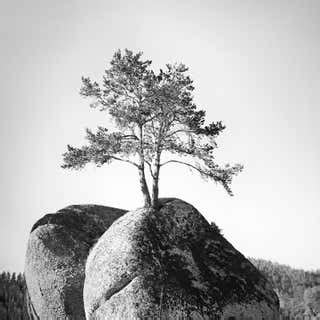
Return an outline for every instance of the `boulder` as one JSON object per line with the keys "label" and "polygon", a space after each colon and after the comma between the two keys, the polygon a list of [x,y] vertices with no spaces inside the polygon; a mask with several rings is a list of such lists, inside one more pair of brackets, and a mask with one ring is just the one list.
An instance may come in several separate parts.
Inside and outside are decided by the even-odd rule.
{"label": "boulder", "polygon": [[158,210],[142,208],[127,213],[117,220],[100,238],[91,250],[86,263],[84,291],[84,303],[87,320],[110,319],[114,320],[159,319],[173,320],[178,319],[233,319],[270,320],[279,319],[279,304],[277,296],[264,276],[238,251],[221,235],[218,228],[208,223],[205,219],[192,205],[177,199],[162,199]]}
{"label": "boulder", "polygon": [[127,211],[114,208],[96,205],[72,205],[52,214],[47,214],[34,225],[31,231],[28,243],[25,264],[25,275],[28,292],[28,310],[33,319],[49,320],[58,319],[85,319],[83,300],[83,291],[85,262],[91,247],[116,219],[123,215]]}
{"label": "boulder", "polygon": [[[40,320],[40,319],[35,310],[32,302],[31,301],[30,296],[27,288],[25,291],[25,303],[28,316],[28,319],[31,320]],[[0,319],[2,319],[1,316]]]}

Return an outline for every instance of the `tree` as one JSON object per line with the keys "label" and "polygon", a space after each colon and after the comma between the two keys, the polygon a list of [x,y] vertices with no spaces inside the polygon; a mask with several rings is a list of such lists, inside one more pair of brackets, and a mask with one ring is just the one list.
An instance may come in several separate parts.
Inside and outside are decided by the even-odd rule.
{"label": "tree", "polygon": [[310,312],[314,315],[316,315],[320,313],[320,286],[314,286],[316,287],[307,288],[304,293],[304,301],[305,305]]}
{"label": "tree", "polygon": [[0,275],[0,319],[24,320],[28,320],[30,319],[27,312],[27,307],[26,303],[25,296],[27,290],[25,280],[23,274],[16,275],[15,273],[11,274],[7,272],[2,272]]}
{"label": "tree", "polygon": [[[126,49],[123,53],[119,50],[114,55],[110,64],[110,68],[105,70],[102,85],[83,76],[80,94],[84,97],[88,97],[92,99],[90,106],[109,113],[118,131],[109,132],[106,127],[98,127],[97,131],[86,130],[86,138],[89,144],[79,148],[68,145],[68,150],[63,155],[63,168],[79,169],[91,162],[99,166],[115,160],[125,162],[133,166],[138,170],[140,185],[146,207],[156,207],[158,203],[160,170],[163,166],[174,163],[184,165],[200,173],[203,178],[210,179],[222,185],[231,196],[232,194],[230,186],[233,176],[242,171],[242,166],[238,164],[233,166],[229,165],[221,166],[215,163],[213,152],[217,147],[216,138],[225,128],[221,121],[205,124],[205,111],[199,110],[193,100],[192,93],[194,89],[193,82],[187,74],[188,68],[182,64],[166,65],[165,70],[161,70],[156,74],[150,67],[152,62],[148,60],[142,60],[142,52],[136,53]],[[145,173],[148,169],[153,184],[150,192]]]}

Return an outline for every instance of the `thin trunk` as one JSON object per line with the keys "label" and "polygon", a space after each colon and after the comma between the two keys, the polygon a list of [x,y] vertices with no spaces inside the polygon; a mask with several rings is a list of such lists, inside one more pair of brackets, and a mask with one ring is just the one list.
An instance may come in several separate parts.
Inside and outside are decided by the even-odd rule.
{"label": "thin trunk", "polygon": [[151,199],[145,175],[145,161],[144,157],[143,140],[143,127],[141,126],[139,127],[140,135],[140,150],[139,154],[140,158],[140,166],[138,167],[139,173],[139,178],[141,189],[143,195],[144,201],[144,206],[147,207],[151,207],[152,203],[151,204]]}
{"label": "thin trunk", "polygon": [[155,208],[158,206],[159,194],[159,174],[158,174],[153,178],[152,193],[152,207]]}
{"label": "thin trunk", "polygon": [[160,152],[158,152],[158,153],[155,160],[154,171],[153,176],[152,195],[152,207],[155,208],[158,206],[159,194],[159,182],[160,164]]}
{"label": "thin trunk", "polygon": [[142,164],[139,168],[139,179],[140,185],[144,200],[144,206],[146,207],[150,207],[151,205],[151,200],[149,191],[146,180],[145,175],[144,169],[144,165]]}
{"label": "thin trunk", "polygon": [[153,208],[157,208],[159,204],[159,182],[160,164],[160,160],[162,149],[162,145],[161,147],[163,135],[163,128],[164,130],[163,123],[160,126],[158,136],[156,142],[155,140],[156,146],[155,152],[154,169],[153,174],[152,195],[152,206]]}

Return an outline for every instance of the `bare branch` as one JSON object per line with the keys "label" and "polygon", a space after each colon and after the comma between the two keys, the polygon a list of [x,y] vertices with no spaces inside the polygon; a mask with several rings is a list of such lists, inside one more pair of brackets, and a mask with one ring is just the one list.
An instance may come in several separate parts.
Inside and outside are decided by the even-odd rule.
{"label": "bare branch", "polygon": [[121,137],[125,139],[128,138],[128,139],[133,138],[135,140],[139,140],[139,138],[134,134],[130,134],[132,135],[124,135]]}
{"label": "bare branch", "polygon": [[185,165],[191,167],[191,168],[196,170],[201,173],[205,174],[205,172],[201,170],[201,168],[195,166],[189,163],[177,160],[170,160],[165,162],[159,165],[161,166],[161,167],[170,163],[177,163]]}
{"label": "bare branch", "polygon": [[167,138],[172,136],[178,133],[188,133],[193,134],[191,133],[195,134],[196,133],[195,130],[185,129],[179,129],[177,130],[176,130],[166,135]]}
{"label": "bare branch", "polygon": [[151,174],[152,178],[155,178],[152,168],[152,166],[150,162],[146,160],[145,161],[145,162],[148,166],[150,174]]}
{"label": "bare branch", "polygon": [[112,157],[112,159],[128,163],[133,165],[138,168],[139,166],[138,164],[133,161],[125,159],[120,158],[115,156],[110,156],[111,159]]}

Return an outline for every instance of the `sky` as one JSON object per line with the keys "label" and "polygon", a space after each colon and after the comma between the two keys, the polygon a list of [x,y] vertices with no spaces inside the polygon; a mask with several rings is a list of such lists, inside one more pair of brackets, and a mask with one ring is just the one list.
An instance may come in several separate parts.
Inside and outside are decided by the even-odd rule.
{"label": "sky", "polygon": [[155,71],[167,63],[182,62],[187,65],[195,86],[195,102],[206,111],[208,121],[222,120],[227,128],[218,140],[217,160],[221,163],[242,163],[246,169],[233,181],[234,197],[230,197],[221,186],[205,181],[185,167],[169,166],[162,171],[160,179],[160,197],[178,197],[192,204],[210,221],[216,222],[227,239],[246,256],[266,259],[304,269],[320,269],[320,196],[320,149],[319,107],[320,65],[320,2],[316,0],[301,1],[291,0],[250,0],[118,1],[50,1],[46,0],[18,1],[0,0],[0,90],[1,94],[0,141],[0,199],[1,203],[0,224],[0,270],[23,271],[28,235],[33,224],[45,214],[54,212],[68,205],[90,203],[116,207],[131,210],[142,205],[137,172],[126,164],[116,163],[100,168],[89,166],[81,171],[61,170],[62,156],[67,144],[78,146],[84,144],[85,127],[109,126],[107,114],[89,108],[88,101],[80,97],[81,76],[88,76],[99,81],[115,50],[127,48],[136,51],[143,51],[145,59],[152,59]]}

